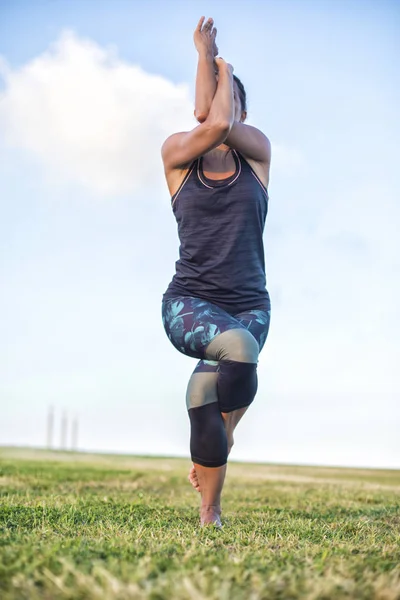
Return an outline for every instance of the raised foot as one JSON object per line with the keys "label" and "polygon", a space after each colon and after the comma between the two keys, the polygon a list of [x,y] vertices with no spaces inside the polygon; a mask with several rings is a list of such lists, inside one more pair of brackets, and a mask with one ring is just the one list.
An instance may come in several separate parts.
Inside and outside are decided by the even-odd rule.
{"label": "raised foot", "polygon": [[201,526],[209,525],[213,525],[218,528],[222,528],[221,517],[221,510],[220,506],[216,505],[212,505],[210,506],[202,506],[200,509],[200,522]]}
{"label": "raised foot", "polygon": [[196,471],[194,466],[193,464],[189,472],[188,479],[189,481],[192,485],[195,490],[199,492],[201,491],[200,488]]}

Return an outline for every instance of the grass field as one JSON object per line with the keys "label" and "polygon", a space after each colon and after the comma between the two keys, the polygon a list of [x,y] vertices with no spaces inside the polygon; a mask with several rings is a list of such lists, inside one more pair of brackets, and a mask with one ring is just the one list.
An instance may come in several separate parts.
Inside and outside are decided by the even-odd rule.
{"label": "grass field", "polygon": [[235,463],[229,464],[223,506],[224,529],[198,528],[198,496],[186,480],[190,462],[182,459],[158,459],[0,448],[1,533],[0,538],[0,600],[21,599],[194,600],[341,599],[345,598],[391,600],[400,599],[400,471],[254,465]]}

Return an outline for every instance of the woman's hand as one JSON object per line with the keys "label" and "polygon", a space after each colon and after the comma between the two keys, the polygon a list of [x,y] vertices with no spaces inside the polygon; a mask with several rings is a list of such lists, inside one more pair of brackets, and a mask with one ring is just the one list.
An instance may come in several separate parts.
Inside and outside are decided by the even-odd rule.
{"label": "woman's hand", "polygon": [[215,64],[218,71],[217,70],[217,75],[222,71],[228,72],[232,77],[233,73],[233,66],[225,61],[222,57],[218,57],[214,59],[214,64]]}
{"label": "woman's hand", "polygon": [[194,40],[195,46],[199,54],[203,54],[211,56],[213,58],[218,55],[218,48],[215,41],[217,30],[213,25],[214,23],[213,19],[210,17],[204,25],[205,17],[201,17],[194,33]]}

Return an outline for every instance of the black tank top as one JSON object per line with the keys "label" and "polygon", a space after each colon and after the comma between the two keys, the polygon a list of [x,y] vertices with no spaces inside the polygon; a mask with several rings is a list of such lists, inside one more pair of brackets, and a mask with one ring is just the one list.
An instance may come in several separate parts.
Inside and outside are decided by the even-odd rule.
{"label": "black tank top", "polygon": [[216,180],[205,177],[202,157],[194,161],[180,187],[172,197],[172,207],[178,226],[178,234],[180,242],[179,259],[176,263],[176,272],[163,296],[163,301],[178,296],[193,296],[212,302],[232,314],[253,309],[270,310],[270,300],[266,285],[263,234],[268,207],[268,192],[249,164],[236,150],[232,150],[236,167],[234,175],[222,180]]}

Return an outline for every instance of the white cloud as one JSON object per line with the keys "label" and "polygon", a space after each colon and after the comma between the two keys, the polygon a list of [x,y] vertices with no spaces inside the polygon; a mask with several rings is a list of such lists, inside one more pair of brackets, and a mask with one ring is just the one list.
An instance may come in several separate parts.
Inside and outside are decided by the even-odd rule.
{"label": "white cloud", "polygon": [[[0,56],[0,71],[5,83],[5,90],[0,95],[0,133],[8,145],[24,150],[37,159],[49,179],[77,183],[96,194],[105,195],[131,193],[142,187],[165,185],[160,155],[160,147],[165,138],[175,131],[191,129],[196,123],[193,116],[193,102],[188,84],[176,85],[161,76],[147,73],[138,65],[134,65],[120,59],[114,49],[101,47],[93,41],[80,38],[72,32],[67,31],[45,52],[18,69],[10,69]],[[287,144],[273,141],[273,173],[295,176],[306,169],[306,159],[301,151]]]}
{"label": "white cloud", "polygon": [[129,193],[141,187],[163,182],[160,147],[164,139],[173,132],[194,127],[193,104],[189,94],[189,87],[184,84],[176,85],[160,76],[148,74],[139,67],[121,60],[113,50],[101,48],[94,42],[78,38],[74,33],[65,32],[51,48],[19,69],[10,69],[1,61],[0,71],[5,81],[5,90],[0,96],[0,133],[9,145],[26,150],[38,159],[48,176],[78,183],[100,195]]}

